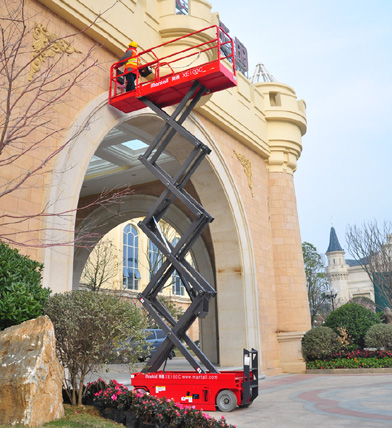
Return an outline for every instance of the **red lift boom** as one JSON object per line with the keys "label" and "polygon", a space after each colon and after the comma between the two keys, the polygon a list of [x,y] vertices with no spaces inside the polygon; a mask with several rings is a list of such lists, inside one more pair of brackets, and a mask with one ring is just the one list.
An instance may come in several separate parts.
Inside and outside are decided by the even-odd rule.
{"label": "red lift boom", "polygon": [[[211,26],[144,51],[138,55],[138,65],[135,91],[125,92],[125,86],[119,83],[124,74],[118,71],[122,65],[121,61],[111,66],[109,104],[126,113],[149,107],[164,120],[164,125],[144,154],[138,158],[154,176],[164,184],[165,189],[145,217],[138,225],[165,257],[165,261],[152,276],[149,284],[137,297],[167,336],[148,361],[142,372],[131,374],[132,385],[159,397],[173,398],[176,402],[192,405],[199,409],[231,411],[238,405],[248,407],[258,395],[258,354],[256,350],[244,350],[243,370],[219,372],[186,333],[194,321],[207,315],[210,299],[216,295],[216,291],[185,258],[194,243],[214,218],[183,188],[205,157],[212,151],[181,125],[204,95],[236,86],[234,48],[233,41],[223,29],[217,26]],[[165,306],[156,298],[174,272],[178,274],[191,300],[191,304],[179,320],[175,320]],[[158,222],[174,202],[181,204],[190,212],[191,223],[175,244],[168,241],[160,229]],[[181,134],[191,145],[187,156],[174,175],[167,173],[160,165],[159,158],[167,148],[176,133]],[[195,371],[170,371],[160,370],[175,346],[182,353]],[[161,108],[177,104],[171,116]],[[175,50],[179,44],[190,46],[180,51]]]}

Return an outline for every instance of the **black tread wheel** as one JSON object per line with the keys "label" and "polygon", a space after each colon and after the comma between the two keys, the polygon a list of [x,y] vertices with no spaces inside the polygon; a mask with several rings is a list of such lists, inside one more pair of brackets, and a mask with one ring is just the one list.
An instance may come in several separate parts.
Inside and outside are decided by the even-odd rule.
{"label": "black tread wheel", "polygon": [[220,391],[217,397],[216,403],[220,411],[225,412],[230,412],[236,408],[237,404],[237,398],[235,394],[232,391],[228,390],[223,390],[221,391]]}
{"label": "black tread wheel", "polygon": [[253,401],[243,404],[240,404],[239,407],[242,408],[247,408],[251,406],[253,402]]}

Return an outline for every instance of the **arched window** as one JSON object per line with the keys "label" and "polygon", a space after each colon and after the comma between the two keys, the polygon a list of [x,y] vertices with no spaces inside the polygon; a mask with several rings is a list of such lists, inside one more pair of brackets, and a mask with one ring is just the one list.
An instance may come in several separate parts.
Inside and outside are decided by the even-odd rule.
{"label": "arched window", "polygon": [[148,251],[149,257],[149,263],[150,281],[152,277],[156,273],[161,266],[163,262],[163,255],[159,250],[155,244],[150,240],[149,243],[149,253]]}
{"label": "arched window", "polygon": [[[185,292],[185,288],[183,283],[181,279],[176,270],[174,270],[172,274],[172,294],[175,295],[180,296],[184,296]],[[175,247],[179,241],[179,239],[175,238],[172,242],[173,247]]]}
{"label": "arched window", "polygon": [[138,290],[139,281],[141,277],[138,268],[138,233],[135,227],[129,224],[124,227],[123,234],[123,283],[124,289]]}

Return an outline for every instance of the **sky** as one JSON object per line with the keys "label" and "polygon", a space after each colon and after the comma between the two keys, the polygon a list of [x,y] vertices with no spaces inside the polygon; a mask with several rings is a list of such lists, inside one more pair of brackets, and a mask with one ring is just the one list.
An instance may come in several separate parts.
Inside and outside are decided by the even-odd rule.
{"label": "sky", "polygon": [[239,39],[248,49],[249,75],[253,74],[257,63],[262,62],[277,81],[288,85],[294,89],[298,99],[304,99],[307,106],[308,129],[302,140],[303,148],[294,177],[302,242],[311,242],[321,254],[328,248],[331,225],[335,228],[341,246],[347,251],[345,236],[347,227],[375,220],[380,223],[392,220],[392,28],[392,0],[276,0],[272,1],[260,0],[237,1],[231,0],[209,0],[212,5],[212,11],[218,11],[221,20],[230,31],[230,35]]}

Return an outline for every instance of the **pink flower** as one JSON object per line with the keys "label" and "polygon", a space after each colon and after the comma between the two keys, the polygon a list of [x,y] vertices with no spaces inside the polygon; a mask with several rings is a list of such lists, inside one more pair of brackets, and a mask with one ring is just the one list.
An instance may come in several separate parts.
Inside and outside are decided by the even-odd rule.
{"label": "pink flower", "polygon": [[116,401],[117,399],[117,397],[114,393],[111,397],[112,400]]}

